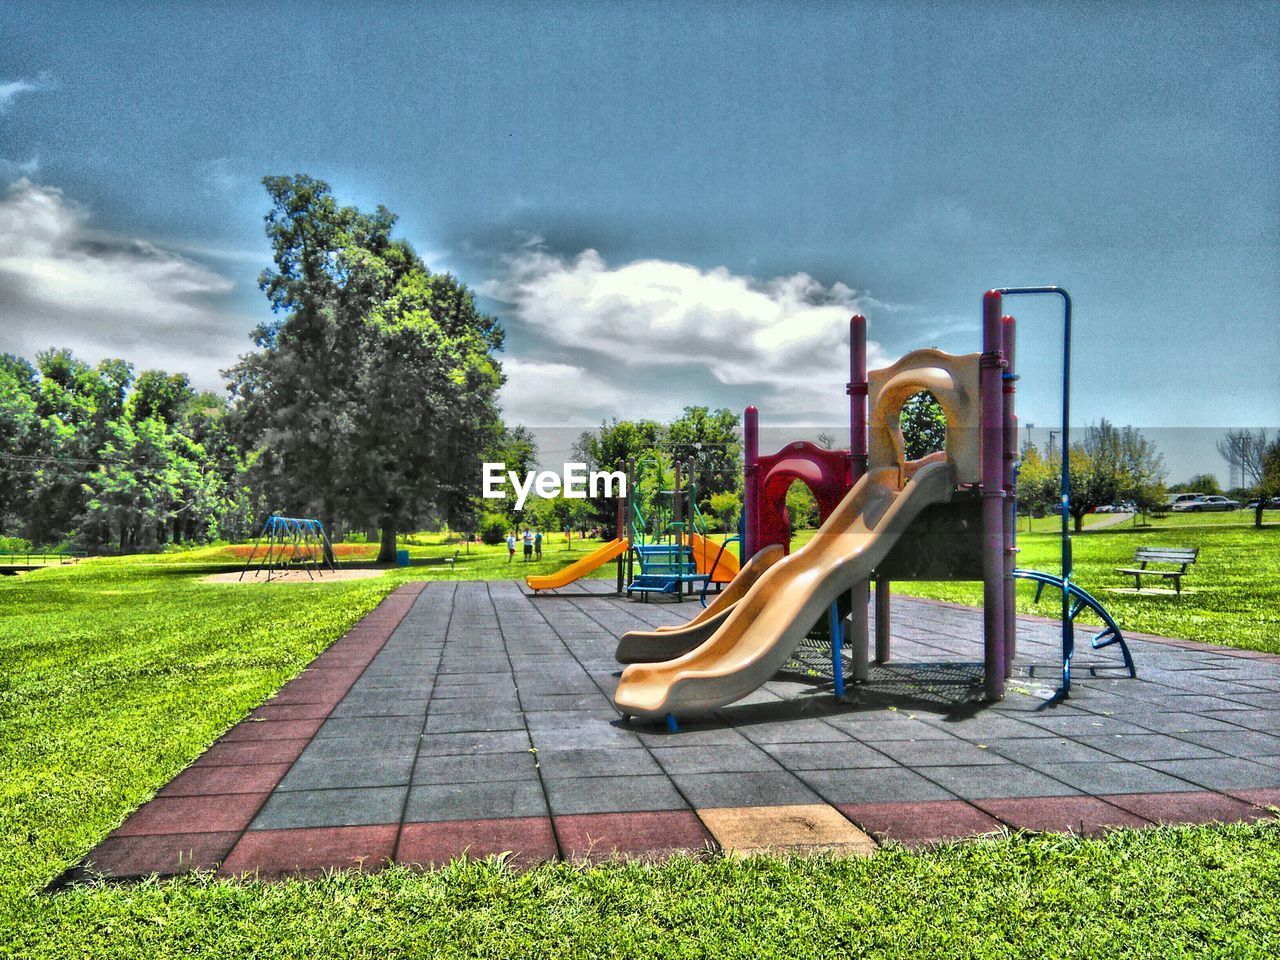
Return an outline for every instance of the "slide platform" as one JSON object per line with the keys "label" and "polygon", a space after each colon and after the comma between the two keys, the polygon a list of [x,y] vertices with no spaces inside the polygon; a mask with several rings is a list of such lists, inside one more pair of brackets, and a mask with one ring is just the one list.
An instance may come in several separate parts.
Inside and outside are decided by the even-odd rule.
{"label": "slide platform", "polygon": [[696,533],[691,533],[692,548],[698,574],[709,575],[710,583],[731,583],[740,571],[739,559],[735,549],[731,547],[722,549],[719,543],[708,540]]}
{"label": "slide platform", "polygon": [[785,554],[783,547],[775,544],[764,548],[751,558],[725,590],[716,595],[710,604],[685,624],[659,627],[652,631],[630,631],[621,636],[615,656],[622,664],[663,662],[682,655],[699,646],[715,632],[736,604],[767,569],[782,559]]}
{"label": "slide platform", "polygon": [[870,471],[853,487],[806,546],[767,569],[735,605],[712,635],[694,650],[675,659],[655,664],[634,664],[625,668],[614,695],[616,707],[626,715],[657,719],[669,714],[678,717],[705,713],[745,697],[769,679],[784,664],[807,633],[841,593],[866,580],[919,513],[929,504],[950,501],[954,487],[954,469],[948,461],[937,461],[923,465],[905,487],[898,488],[900,473],[896,466]]}
{"label": "slide platform", "polygon": [[626,552],[630,546],[628,538],[620,538],[608,542],[570,565],[555,573],[547,575],[526,577],[526,584],[535,591],[554,589],[566,586]]}

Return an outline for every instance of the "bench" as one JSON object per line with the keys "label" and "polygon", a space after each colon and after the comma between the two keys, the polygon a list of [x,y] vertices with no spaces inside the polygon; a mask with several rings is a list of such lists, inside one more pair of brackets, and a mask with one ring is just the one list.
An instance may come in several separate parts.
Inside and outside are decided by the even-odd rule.
{"label": "bench", "polygon": [[[1116,568],[1118,572],[1135,576],[1135,589],[1141,591],[1141,578],[1145,575],[1174,579],[1176,593],[1180,594],[1182,577],[1186,574],[1189,566],[1196,561],[1199,548],[1150,547],[1138,547],[1135,552],[1134,563],[1140,563],[1141,567]],[[1178,570],[1148,568],[1148,563],[1157,563],[1180,566]]]}

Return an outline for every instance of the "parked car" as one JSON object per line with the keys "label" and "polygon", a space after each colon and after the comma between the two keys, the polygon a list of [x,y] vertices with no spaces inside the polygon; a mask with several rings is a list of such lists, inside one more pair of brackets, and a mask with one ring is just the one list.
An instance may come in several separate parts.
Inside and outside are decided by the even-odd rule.
{"label": "parked car", "polygon": [[[1280,509],[1280,497],[1275,497],[1266,501],[1263,507],[1264,510],[1271,509]],[[1252,510],[1257,510],[1259,503],[1259,498],[1254,498],[1245,505],[1245,509]]]}
{"label": "parked car", "polygon": [[1205,495],[1197,493],[1181,493],[1169,496],[1164,503],[1164,509],[1167,511],[1178,511],[1187,509],[1188,505],[1194,502],[1204,499]]}
{"label": "parked car", "polygon": [[1218,512],[1233,511],[1240,508],[1240,502],[1218,495],[1202,496],[1198,499],[1187,501],[1173,506],[1173,510],[1181,512]]}

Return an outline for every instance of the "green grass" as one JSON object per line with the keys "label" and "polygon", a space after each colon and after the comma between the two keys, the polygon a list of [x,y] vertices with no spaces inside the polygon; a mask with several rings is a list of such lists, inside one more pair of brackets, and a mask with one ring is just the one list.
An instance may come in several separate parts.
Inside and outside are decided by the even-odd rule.
{"label": "green grass", "polygon": [[[1124,630],[1280,653],[1280,526],[1273,511],[1267,514],[1268,522],[1260,529],[1253,526],[1251,513],[1174,514],[1136,527],[1131,520],[1106,529],[1073,534],[1074,580],[1101,600]],[[1134,550],[1140,545],[1198,547],[1201,553],[1183,581],[1183,596],[1171,595],[1172,584],[1159,582],[1164,578],[1144,578],[1144,594],[1132,593],[1133,577],[1117,573],[1117,568],[1133,566]],[[1018,534],[1019,566],[1055,573],[1060,570],[1060,544],[1056,518],[1037,519],[1029,535],[1023,518]],[[982,584],[977,582],[896,582],[894,592],[978,606],[982,603]],[[1018,608],[1023,613],[1057,616],[1060,595],[1048,589],[1037,606],[1032,585],[1020,582]],[[803,530],[792,537],[793,550],[809,540],[815,531]],[[1082,613],[1081,623],[1096,621]]]}
{"label": "green grass", "polygon": [[870,859],[676,860],[661,866],[547,867],[516,876],[492,862],[451,867],[427,876],[398,869],[373,877],[342,875],[320,881],[258,886],[191,881],[75,892],[26,910],[18,933],[24,957],[65,957],[73,947],[81,956],[154,958],[166,956],[397,957],[888,957],[1270,957],[1280,950],[1280,832],[1269,825],[1116,833],[1098,842],[1065,837],[1017,838],[953,846],[925,856],[890,850]]}
{"label": "green grass", "polygon": [[[138,558],[102,559],[0,581],[0,956],[42,957],[417,956],[941,956],[1269,956],[1280,950],[1280,829],[1274,826],[1226,826],[1117,833],[1095,841],[1061,837],[1009,837],[960,845],[921,855],[892,850],[861,860],[678,860],[662,866],[545,867],[518,876],[490,862],[420,875],[397,869],[373,876],[340,875],[321,881],[259,885],[186,878],[164,883],[80,888],[53,896],[39,892],[227,730],[400,583],[409,578],[500,576],[555,569],[591,546],[576,541],[572,554],[551,543],[542,564],[506,564],[505,549],[482,548],[456,569],[426,564],[368,580],[269,587],[203,584],[200,576],[229,566],[220,548]],[[453,550],[444,544],[411,548],[422,562]]]}
{"label": "green grass", "polygon": [[[1259,529],[1244,523],[1233,524],[1217,519],[1230,513],[1171,517],[1139,528],[1126,524],[1093,533],[1086,531],[1073,537],[1074,580],[1102,601],[1124,630],[1280,653],[1280,524],[1271,523]],[[1133,577],[1115,572],[1117,568],[1133,566],[1134,549],[1141,545],[1199,547],[1199,557],[1183,580],[1183,595],[1147,591],[1148,586],[1169,591],[1173,585],[1161,583],[1158,578],[1143,578],[1144,593],[1132,593]],[[1057,534],[1020,534],[1018,566],[1056,573],[1060,568],[1060,549]],[[981,583],[898,583],[895,591],[975,605],[981,605]],[[1060,595],[1047,590],[1039,606],[1034,604],[1034,587],[1026,583],[1019,584],[1019,612],[1056,616]]]}

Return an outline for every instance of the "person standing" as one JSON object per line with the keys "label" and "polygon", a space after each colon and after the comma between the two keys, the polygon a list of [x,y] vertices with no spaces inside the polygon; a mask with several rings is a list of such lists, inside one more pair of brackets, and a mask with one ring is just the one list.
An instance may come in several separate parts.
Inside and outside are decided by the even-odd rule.
{"label": "person standing", "polygon": [[541,530],[539,530],[535,533],[534,540],[535,559],[539,561],[542,559],[543,537]]}
{"label": "person standing", "polygon": [[533,553],[533,535],[531,531],[526,528],[523,533],[523,553],[525,562],[531,562]]}
{"label": "person standing", "polygon": [[509,553],[508,563],[511,563],[514,558],[516,546],[516,540],[514,532],[509,532],[506,539],[506,543]]}

